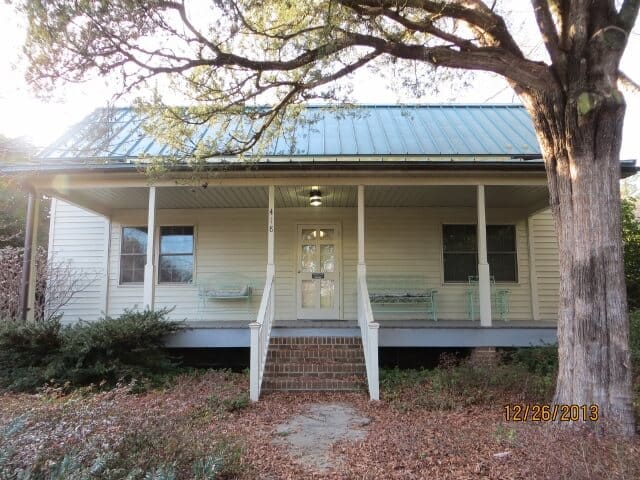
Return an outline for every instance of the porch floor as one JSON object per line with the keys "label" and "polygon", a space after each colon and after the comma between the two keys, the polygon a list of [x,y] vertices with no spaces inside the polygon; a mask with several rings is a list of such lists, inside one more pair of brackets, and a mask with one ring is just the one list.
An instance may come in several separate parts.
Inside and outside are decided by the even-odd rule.
{"label": "porch floor", "polygon": [[[557,325],[556,321],[514,320],[505,321],[494,320],[491,327],[481,327],[479,320],[439,320],[435,322],[431,320],[419,319],[375,319],[381,329],[392,328],[426,329],[453,328],[487,328],[492,329],[515,328],[529,328],[555,329]],[[358,328],[357,321],[339,320],[275,320],[272,328],[303,328],[307,329],[328,328],[349,329]],[[238,321],[186,321],[186,326],[193,329],[240,328],[248,328],[249,323]]]}
{"label": "porch floor", "polygon": [[[557,343],[557,326],[555,322],[527,321],[494,321],[491,327],[481,327],[478,321],[460,320],[442,320],[435,322],[428,320],[380,320],[379,347],[515,347]],[[211,322],[186,322],[187,329],[170,337],[167,341],[167,346],[178,348],[206,348],[249,347],[250,341],[249,322],[233,321],[219,321]],[[360,329],[355,321],[331,320],[294,320],[290,321],[275,321],[272,332],[272,337],[292,337],[327,336],[360,337]]]}

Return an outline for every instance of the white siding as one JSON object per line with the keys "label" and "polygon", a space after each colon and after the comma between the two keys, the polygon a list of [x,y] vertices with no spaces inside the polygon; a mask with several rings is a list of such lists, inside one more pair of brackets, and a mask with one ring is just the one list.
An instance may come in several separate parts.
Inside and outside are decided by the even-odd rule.
{"label": "white siding", "polygon": [[556,233],[551,211],[547,209],[533,217],[532,222],[534,234],[534,254],[536,261],[536,272],[538,296],[538,306],[541,320],[557,320],[559,289],[559,264]]}
{"label": "white siding", "polygon": [[[195,229],[195,245],[194,280],[205,279],[221,272],[234,272],[247,277],[260,293],[264,282],[266,267],[266,209],[197,209],[193,210],[157,210],[156,225],[193,225]],[[173,319],[204,320],[234,320],[249,322],[254,320],[260,300],[259,295],[254,295],[250,302],[233,300],[209,301],[202,307],[198,300],[198,288],[196,284],[157,284],[155,294],[155,308],[175,307],[171,315]],[[143,285],[119,285],[119,260],[122,226],[145,226],[147,213],[141,209],[115,212],[112,219],[110,284],[109,289],[109,313],[119,315],[125,308],[142,307]]]}
{"label": "white siding", "polygon": [[73,321],[79,318],[89,321],[99,318],[104,308],[105,269],[105,237],[107,229],[105,219],[100,216],[57,199],[52,205],[49,247],[49,259],[56,264],[68,264],[80,280],[80,285],[84,290],[74,296],[71,300],[62,310],[64,321]]}
{"label": "white siding", "polygon": [[[254,321],[266,270],[267,208],[218,209],[158,210],[157,225],[194,225],[196,238],[195,279],[206,279],[222,272],[235,272],[249,278],[256,291],[251,301],[209,301],[203,306],[199,304],[197,285],[157,285],[155,295],[156,307],[175,307],[171,318],[195,321]],[[395,274],[426,275],[429,287],[439,290],[439,317],[443,319],[462,319],[466,318],[465,297],[467,285],[442,283],[442,223],[475,223],[475,208],[406,208],[367,208],[365,241],[367,270],[372,275]],[[341,318],[352,320],[356,319],[355,294],[357,251],[357,217],[355,208],[276,208],[276,268],[277,320],[291,320],[296,318],[297,225],[303,223],[340,223],[342,231],[342,287]],[[64,257],[89,270],[104,271],[104,237],[108,231],[102,218],[59,201],[60,213],[56,212],[53,244],[57,258]],[[536,271],[541,319],[554,319],[557,302],[557,256],[552,222],[547,212],[534,217],[534,246],[538,267]],[[511,320],[532,320],[526,215],[516,209],[487,209],[488,224],[511,223],[516,225],[518,257],[518,282],[498,285],[511,291]],[[108,314],[117,315],[125,309],[142,306],[143,285],[119,285],[119,257],[122,225],[144,226],[147,213],[143,210],[120,210],[113,213],[110,245]],[[65,317],[92,319],[98,317],[104,301],[104,285],[96,284],[65,310]]]}
{"label": "white siding", "polygon": [[[474,208],[371,208],[367,210],[365,244],[367,270],[370,275],[384,275],[385,273],[414,275],[427,275],[427,287],[438,289],[439,319],[465,319],[467,315],[466,308],[466,298],[467,284],[444,283],[442,261],[442,225],[450,223],[476,224],[476,212]],[[510,289],[510,311],[509,318],[515,320],[531,320],[526,223],[520,211],[507,209],[487,209],[487,224],[516,224],[516,233],[519,282],[498,284],[498,288]]]}

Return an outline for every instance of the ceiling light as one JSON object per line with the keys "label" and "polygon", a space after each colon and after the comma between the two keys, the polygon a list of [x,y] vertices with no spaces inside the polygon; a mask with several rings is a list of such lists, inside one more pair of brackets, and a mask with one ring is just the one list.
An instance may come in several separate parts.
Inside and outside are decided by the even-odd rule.
{"label": "ceiling light", "polygon": [[312,206],[320,206],[322,203],[322,197],[321,192],[318,187],[312,187],[309,197],[311,207]]}

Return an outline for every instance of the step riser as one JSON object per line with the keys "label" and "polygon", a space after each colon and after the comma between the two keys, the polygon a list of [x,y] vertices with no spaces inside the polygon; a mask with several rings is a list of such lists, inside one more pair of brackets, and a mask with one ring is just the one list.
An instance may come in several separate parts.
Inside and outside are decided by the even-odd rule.
{"label": "step riser", "polygon": [[358,381],[322,380],[313,379],[304,381],[283,379],[284,380],[276,380],[264,381],[262,391],[362,391],[365,387],[365,383]]}
{"label": "step riser", "polygon": [[270,380],[276,380],[280,379],[285,380],[297,379],[303,376],[319,380],[338,380],[351,379],[355,378],[359,380],[364,379],[364,374],[359,372],[295,372],[281,373],[283,372],[273,373],[267,372],[264,377]]}
{"label": "step riser", "polygon": [[289,365],[268,365],[265,369],[265,374],[273,375],[284,374],[295,374],[299,373],[316,374],[330,373],[339,374],[364,375],[366,370],[364,365],[340,365],[340,368],[335,367],[328,365],[303,365],[291,364]]}
{"label": "step riser", "polygon": [[328,363],[357,363],[362,361],[362,354],[356,353],[358,352],[346,353],[320,354],[316,352],[267,352],[267,360],[273,360],[277,362],[294,362],[298,361],[302,362],[306,361],[318,363],[322,363],[326,361]]}
{"label": "step riser", "polygon": [[363,346],[360,337],[270,337],[270,346],[283,345],[319,345],[317,346],[326,345],[348,345]]}
{"label": "step riser", "polygon": [[262,387],[262,391],[362,391],[366,386],[366,371],[360,337],[272,337],[268,350]]}

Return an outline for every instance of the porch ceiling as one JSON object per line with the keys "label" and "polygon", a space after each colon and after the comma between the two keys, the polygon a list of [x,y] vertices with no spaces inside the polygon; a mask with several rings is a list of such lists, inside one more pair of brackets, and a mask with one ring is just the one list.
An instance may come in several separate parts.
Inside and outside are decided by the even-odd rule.
{"label": "porch ceiling", "polygon": [[[156,200],[158,209],[227,208],[266,208],[268,201],[268,188],[260,186],[252,187],[210,186],[186,186],[158,187]],[[476,203],[476,190],[474,186],[426,186],[422,187],[406,186],[367,186],[365,190],[365,205],[371,207],[473,207]],[[82,206],[102,212],[118,209],[146,209],[148,204],[148,189],[141,187],[127,188],[97,188],[84,190],[54,191],[49,193]],[[548,204],[548,192],[546,186],[486,186],[486,203],[489,208],[507,207],[537,210]],[[322,207],[357,207],[357,186],[337,186],[317,185],[322,193]],[[310,185],[306,186],[276,186],[276,208],[310,207],[309,202]]]}

